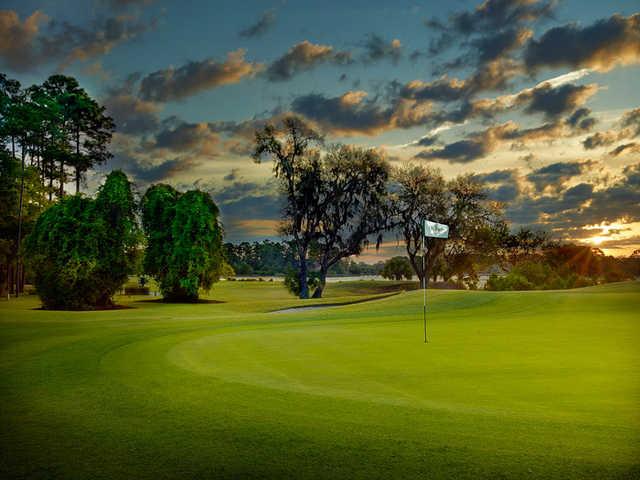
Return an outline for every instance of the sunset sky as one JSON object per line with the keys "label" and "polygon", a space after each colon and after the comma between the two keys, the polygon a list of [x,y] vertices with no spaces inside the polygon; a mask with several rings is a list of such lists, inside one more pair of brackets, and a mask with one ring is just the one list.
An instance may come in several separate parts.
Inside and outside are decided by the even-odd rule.
{"label": "sunset sky", "polygon": [[[640,247],[640,7],[638,1],[570,1],[488,0],[484,2],[326,1],[202,1],[122,0],[54,1],[3,1],[0,11],[0,70],[28,86],[58,71],[75,76],[91,95],[101,100],[118,124],[112,144],[113,161],[88,178],[87,190],[93,190],[108,169],[121,168],[134,177],[140,191],[150,183],[165,182],[184,189],[196,187],[210,191],[222,211],[228,241],[275,239],[279,205],[270,163],[256,164],[248,157],[255,128],[293,112],[307,119],[326,135],[327,140],[382,148],[394,165],[410,160],[438,166],[447,177],[471,171],[488,184],[492,198],[502,201],[511,224],[546,228],[558,238],[587,242],[613,255],[625,255]],[[402,252],[391,235],[379,254],[368,252],[366,260]]]}

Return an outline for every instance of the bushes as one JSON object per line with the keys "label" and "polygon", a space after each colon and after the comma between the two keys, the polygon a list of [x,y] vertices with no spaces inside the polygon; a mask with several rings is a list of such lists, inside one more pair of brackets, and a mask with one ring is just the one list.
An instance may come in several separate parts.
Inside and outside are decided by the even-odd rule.
{"label": "bushes", "polygon": [[506,275],[500,277],[494,274],[490,276],[485,286],[486,290],[556,290],[584,287],[594,285],[595,281],[588,277],[578,275],[572,272],[564,273],[562,270],[554,269],[549,263],[528,261],[516,266]]}
{"label": "bushes", "polygon": [[[284,284],[288,291],[294,295],[299,296],[301,291],[300,284],[300,276],[298,270],[292,268],[287,271],[284,280]],[[312,290],[316,288],[320,285],[320,280],[318,272],[309,272],[307,279],[307,284],[309,289]]]}
{"label": "bushes", "polygon": [[519,290],[529,290],[534,289],[533,284],[520,274],[512,272],[502,277],[492,274],[485,285],[485,289],[502,291],[506,290],[510,291]]}
{"label": "bushes", "polygon": [[97,195],[95,200],[78,195],[65,197],[40,215],[33,231],[26,241],[29,262],[35,273],[34,282],[45,308],[56,309],[84,309],[103,308],[112,305],[112,297],[134,270],[139,233],[135,217],[135,206],[130,182],[122,171],[114,171],[107,178]]}
{"label": "bushes", "polygon": [[167,185],[160,184],[149,187],[142,200],[142,221],[147,240],[147,247],[144,263],[145,272],[157,280],[165,301],[197,301],[200,288],[209,289],[219,277],[223,264],[222,239],[222,228],[218,221],[219,210],[208,194],[198,190],[189,191],[183,194]]}
{"label": "bushes", "polygon": [[401,256],[397,256],[391,258],[385,262],[384,266],[381,272],[381,277],[388,279],[402,280],[403,277],[408,280],[412,279],[414,272],[408,258]]}

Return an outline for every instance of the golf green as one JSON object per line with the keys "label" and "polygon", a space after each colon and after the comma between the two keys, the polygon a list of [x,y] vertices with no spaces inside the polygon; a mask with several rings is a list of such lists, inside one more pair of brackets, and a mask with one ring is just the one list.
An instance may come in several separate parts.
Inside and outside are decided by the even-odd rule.
{"label": "golf green", "polygon": [[410,286],[388,282],[331,283],[321,303],[344,303],[374,298],[363,303],[279,313],[274,310],[319,303],[292,299],[280,284],[267,282],[221,282],[209,293],[210,302],[188,305],[172,305],[136,297],[117,298],[127,309],[93,312],[42,311],[35,296],[0,302],[0,477],[5,478],[154,478],[577,478],[640,478],[640,283],[631,282],[567,291],[505,292],[429,291],[429,344],[422,342],[422,293],[414,290],[388,296],[389,292]]}

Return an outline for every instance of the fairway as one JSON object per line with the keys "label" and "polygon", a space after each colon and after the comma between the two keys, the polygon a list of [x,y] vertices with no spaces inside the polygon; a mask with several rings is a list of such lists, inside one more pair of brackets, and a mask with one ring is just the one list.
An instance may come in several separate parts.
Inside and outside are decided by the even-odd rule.
{"label": "fairway", "polygon": [[1,478],[387,478],[595,478],[640,478],[640,283],[620,283],[567,291],[537,292],[429,291],[429,344],[422,344],[422,293],[414,290],[391,294],[410,285],[387,282],[330,283],[322,303],[332,304],[374,299],[356,304],[280,313],[275,310],[317,303],[293,299],[278,282],[220,282],[207,296],[212,302],[189,305],[172,305],[137,297],[116,299],[128,309],[92,312],[42,311],[34,296],[0,303],[0,419],[2,426],[0,469]]}

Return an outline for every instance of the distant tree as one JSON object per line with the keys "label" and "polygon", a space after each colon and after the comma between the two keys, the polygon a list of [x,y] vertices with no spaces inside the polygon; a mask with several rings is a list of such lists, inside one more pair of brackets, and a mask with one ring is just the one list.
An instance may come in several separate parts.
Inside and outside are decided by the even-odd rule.
{"label": "distant tree", "polygon": [[409,260],[403,256],[397,256],[389,259],[385,262],[384,267],[381,273],[382,278],[400,280],[404,278],[410,281],[414,272]]}
{"label": "distant tree", "polygon": [[135,269],[139,237],[135,214],[135,206],[130,183],[124,173],[115,170],[107,178],[104,184],[99,190],[95,200],[78,195],[65,197],[41,214],[26,243],[29,260],[35,275],[35,286],[46,309],[88,309],[112,306],[112,297]]}
{"label": "distant tree", "polygon": [[145,272],[157,279],[165,301],[188,302],[197,301],[200,289],[208,290],[219,277],[223,264],[222,237],[222,228],[219,222],[219,210],[207,193],[197,190],[193,190],[182,194],[169,186],[160,184],[149,187],[142,200],[142,220],[147,242],[144,265]]}
{"label": "distant tree", "polygon": [[263,130],[256,132],[253,158],[258,163],[264,158],[271,158],[274,162],[274,173],[279,182],[285,202],[281,232],[290,238],[298,272],[299,298],[309,298],[308,274],[308,255],[312,242],[316,239],[322,206],[318,202],[321,173],[319,152],[313,148],[322,142],[321,136],[296,117],[287,117],[279,127],[270,124],[265,126]]}

